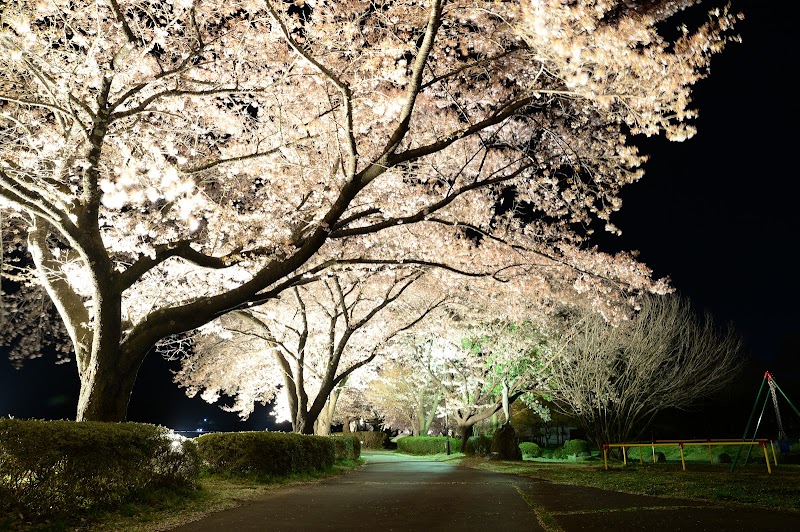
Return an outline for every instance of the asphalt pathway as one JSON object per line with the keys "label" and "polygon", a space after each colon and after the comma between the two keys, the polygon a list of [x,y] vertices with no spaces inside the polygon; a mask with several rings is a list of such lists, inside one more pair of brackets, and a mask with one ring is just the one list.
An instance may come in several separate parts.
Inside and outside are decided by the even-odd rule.
{"label": "asphalt pathway", "polygon": [[593,488],[553,484],[547,481],[460,467],[453,462],[431,462],[395,454],[365,453],[366,465],[352,473],[313,484],[282,488],[269,493],[240,507],[216,513],[172,530],[181,532],[298,531],[456,531],[461,532],[572,531],[585,530],[601,532],[654,531],[790,531],[800,528],[800,514],[724,507],[701,502],[624,494]]}

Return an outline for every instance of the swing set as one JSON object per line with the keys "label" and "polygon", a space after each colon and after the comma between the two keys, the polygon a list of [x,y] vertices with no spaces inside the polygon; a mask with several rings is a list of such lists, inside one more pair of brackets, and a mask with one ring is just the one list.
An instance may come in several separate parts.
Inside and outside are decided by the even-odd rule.
{"label": "swing set", "polygon": [[[779,444],[787,441],[788,439],[783,426],[778,402],[777,391],[783,396],[796,414],[800,417],[800,412],[792,403],[783,391],[778,385],[768,370],[764,376],[742,438],[743,443],[747,440],[749,431],[754,419],[766,384],[769,390],[765,395],[761,410],[750,440],[751,443],[756,441],[756,435],[763,419],[767,404],[772,400],[778,429],[778,440]],[[736,456],[732,462],[731,472],[733,472],[739,459],[741,452],[741,445],[737,451]],[[744,460],[744,464],[746,465],[750,457],[753,445],[749,445],[747,454]]]}

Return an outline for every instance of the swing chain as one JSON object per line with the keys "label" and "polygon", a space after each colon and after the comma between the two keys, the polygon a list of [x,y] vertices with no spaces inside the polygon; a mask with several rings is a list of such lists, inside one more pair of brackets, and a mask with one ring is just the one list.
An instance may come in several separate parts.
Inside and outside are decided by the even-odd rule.
{"label": "swing chain", "polygon": [[768,382],[775,412],[778,428],[778,440],[781,442],[787,440],[787,436],[784,430],[782,423],[776,392],[774,380],[770,378]]}

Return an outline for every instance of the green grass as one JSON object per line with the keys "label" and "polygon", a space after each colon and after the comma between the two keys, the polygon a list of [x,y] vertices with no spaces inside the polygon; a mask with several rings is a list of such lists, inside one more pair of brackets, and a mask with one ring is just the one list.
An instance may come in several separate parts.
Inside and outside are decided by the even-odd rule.
{"label": "green grass", "polygon": [[595,487],[619,492],[751,506],[759,508],[800,511],[800,466],[778,464],[769,474],[763,462],[759,464],[738,465],[732,473],[730,464],[688,463],[686,471],[682,471],[680,462],[655,464],[647,463],[639,465],[638,460],[626,466],[619,462],[609,463],[609,470],[605,470],[602,460],[582,463],[576,462],[549,463],[537,461],[512,462],[504,461],[487,461],[481,458],[462,459],[462,464],[472,467],[544,479],[555,483]]}
{"label": "green grass", "polygon": [[[726,454],[733,459],[740,451],[740,461],[744,460],[749,450],[751,462],[755,458],[763,461],[763,448],[758,445],[751,446],[747,445],[711,445],[712,456],[716,462],[720,454]],[[685,461],[694,461],[710,463],[708,445],[685,445],[683,451]],[[676,444],[669,445],[655,445],[655,453],[660,452],[664,454],[667,461],[681,461],[680,447]],[[652,461],[653,448],[649,446],[639,448],[633,447],[626,449],[629,460],[633,459],[639,461],[640,449],[644,461]],[[772,449],[768,447],[768,454],[772,460]]]}
{"label": "green grass", "polygon": [[337,463],[333,468],[315,473],[273,479],[268,482],[252,479],[244,479],[219,475],[203,475],[197,488],[180,491],[161,491],[148,493],[135,502],[129,503],[113,511],[93,513],[69,520],[44,520],[12,514],[0,514],[0,530],[35,532],[59,532],[63,531],[86,532],[107,532],[123,530],[127,532],[153,532],[167,529],[198,519],[207,514],[238,506],[247,501],[282,486],[313,482],[343,474],[361,466],[364,460]]}

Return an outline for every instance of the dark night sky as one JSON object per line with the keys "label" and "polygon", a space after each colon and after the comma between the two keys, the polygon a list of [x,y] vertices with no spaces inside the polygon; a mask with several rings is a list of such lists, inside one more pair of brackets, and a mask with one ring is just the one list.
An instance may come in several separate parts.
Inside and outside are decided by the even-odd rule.
{"label": "dark night sky", "polygon": [[[646,140],[641,146],[651,157],[645,177],[623,193],[623,208],[614,219],[624,236],[601,239],[608,252],[619,249],[640,250],[640,257],[660,277],[668,275],[679,292],[691,299],[699,308],[711,311],[720,323],[731,321],[746,338],[753,361],[743,372],[741,388],[747,410],[741,413],[743,426],[765,371],[769,370],[795,405],[800,401],[800,283],[795,272],[799,230],[797,172],[794,157],[798,100],[790,76],[797,61],[796,27],[798,10],[794,2],[777,10],[773,2],[733,0],[734,8],[745,12],[746,19],[740,24],[741,44],[732,43],[724,53],[713,60],[710,77],[699,84],[694,99],[700,111],[697,136],[683,143],[670,143],[662,139]],[[131,401],[129,420],[162,424],[181,430],[194,429],[208,418],[207,428],[225,430],[262,430],[267,424],[267,408],[258,408],[249,422],[239,422],[237,417],[197,398],[190,400],[171,383],[170,364],[152,355],[144,364]],[[55,419],[74,417],[78,383],[75,364],[54,366],[49,358],[27,361],[23,370],[14,370],[3,356],[0,362],[0,416]]]}

